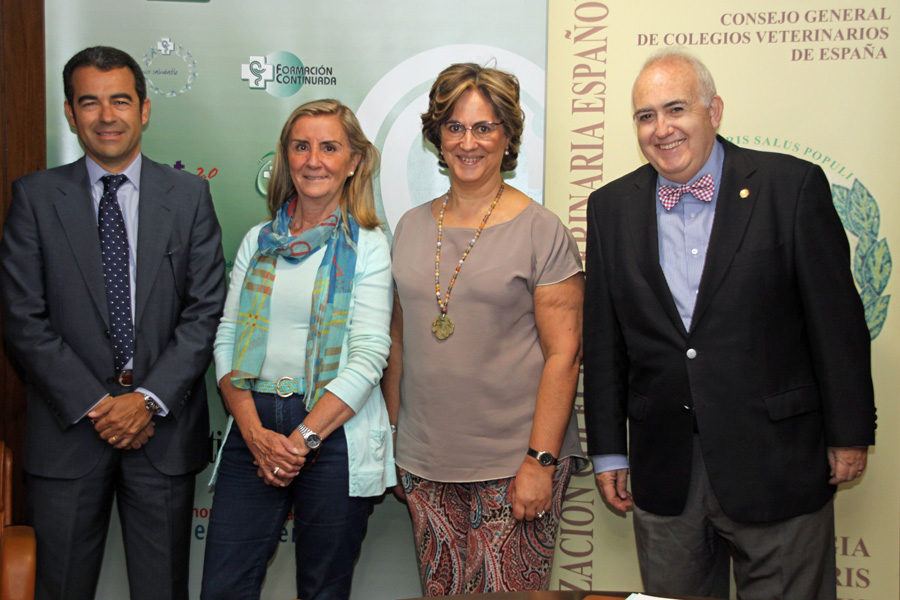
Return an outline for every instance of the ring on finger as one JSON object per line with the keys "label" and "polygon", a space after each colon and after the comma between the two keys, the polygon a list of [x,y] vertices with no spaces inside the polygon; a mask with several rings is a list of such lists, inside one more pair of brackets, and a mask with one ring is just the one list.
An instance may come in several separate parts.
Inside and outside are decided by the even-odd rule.
{"label": "ring on finger", "polygon": [[546,515],[545,511],[541,510],[543,511],[538,512],[536,516],[536,518],[541,519]]}
{"label": "ring on finger", "polygon": [[110,439],[111,443],[115,444],[116,442],[117,437],[116,436],[112,436]]}
{"label": "ring on finger", "polygon": [[274,470],[272,472],[273,475],[277,475],[277,474],[280,469],[280,467],[276,466]]}

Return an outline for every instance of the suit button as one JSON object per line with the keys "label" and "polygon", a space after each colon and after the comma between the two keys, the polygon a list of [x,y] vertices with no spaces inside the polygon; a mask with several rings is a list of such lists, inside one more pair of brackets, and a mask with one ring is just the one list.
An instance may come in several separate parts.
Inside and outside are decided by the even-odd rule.
{"label": "suit button", "polygon": [[697,352],[695,349],[691,348],[686,351],[686,355],[688,359],[693,359],[697,356]]}
{"label": "suit button", "polygon": [[114,377],[110,377],[106,379],[106,381],[109,385],[110,384],[116,383],[116,379]]}
{"label": "suit button", "polygon": [[110,331],[108,329],[104,331],[105,338],[106,337],[108,340],[110,337]]}

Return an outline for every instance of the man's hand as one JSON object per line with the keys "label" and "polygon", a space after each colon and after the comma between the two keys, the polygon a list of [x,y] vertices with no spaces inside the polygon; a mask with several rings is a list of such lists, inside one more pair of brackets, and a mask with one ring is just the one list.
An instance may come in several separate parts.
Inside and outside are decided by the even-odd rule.
{"label": "man's hand", "polygon": [[606,502],[615,509],[624,512],[633,505],[630,492],[627,489],[627,481],[628,469],[619,469],[600,473],[595,475],[597,486]]}
{"label": "man's hand", "polygon": [[835,485],[844,482],[851,481],[861,476],[867,464],[867,460],[868,448],[842,447],[827,447],[827,456],[831,469],[829,483]]}
{"label": "man's hand", "polygon": [[115,397],[107,396],[90,411],[87,416],[92,420],[95,429],[103,440],[118,449],[125,449],[131,447],[136,438],[140,441],[153,415],[146,409],[143,393],[132,392]]}
{"label": "man's hand", "polygon": [[129,449],[136,450],[140,448],[141,446],[146,445],[150,437],[152,437],[155,432],[155,424],[152,419],[145,428],[133,439]]}

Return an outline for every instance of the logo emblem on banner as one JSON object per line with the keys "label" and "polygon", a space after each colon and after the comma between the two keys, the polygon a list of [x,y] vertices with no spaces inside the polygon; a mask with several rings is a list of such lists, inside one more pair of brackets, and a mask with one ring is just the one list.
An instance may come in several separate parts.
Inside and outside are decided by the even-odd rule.
{"label": "logo emblem on banner", "polygon": [[185,49],[183,45],[174,43],[169,37],[163,37],[142,56],[143,69],[148,89],[155,93],[164,97],[175,97],[190,90],[197,75],[197,62],[190,51]]}
{"label": "logo emblem on banner", "polygon": [[790,154],[819,165],[825,173],[831,186],[832,199],[843,226],[848,233],[858,239],[853,252],[852,273],[864,306],[866,321],[873,341],[881,332],[887,317],[890,295],[884,295],[892,270],[892,260],[886,236],[879,239],[881,219],[879,207],[872,194],[854,174],[851,168],[827,153],[789,139],[759,135],[726,136],[728,140],[737,144],[769,151],[773,150]]}
{"label": "logo emblem on banner", "polygon": [[298,56],[282,50],[265,56],[250,56],[248,62],[241,65],[241,79],[247,81],[249,89],[262,89],[271,95],[278,97],[288,97],[297,93],[303,85],[336,85],[337,81],[333,74],[333,68],[329,66],[306,67]]}
{"label": "logo emblem on banner", "polygon": [[271,172],[273,165],[275,154],[275,152],[269,152],[258,161],[258,167],[256,182],[256,187],[259,194],[264,197],[266,196],[268,186],[271,176]]}
{"label": "logo emblem on banner", "polygon": [[857,178],[850,188],[835,184],[831,186],[834,205],[846,230],[858,238],[854,253],[852,269],[855,280],[860,289],[860,295],[863,302],[871,339],[875,339],[881,331],[887,316],[890,295],[883,295],[889,280],[892,268],[892,261],[887,239],[883,237],[879,239],[880,213],[877,203],[869,191]]}
{"label": "logo emblem on banner", "polygon": [[262,56],[250,56],[250,64],[243,64],[241,71],[241,78],[248,81],[250,88],[259,88],[266,89],[267,82],[274,81],[275,77],[274,72],[274,65],[266,64],[266,57]]}

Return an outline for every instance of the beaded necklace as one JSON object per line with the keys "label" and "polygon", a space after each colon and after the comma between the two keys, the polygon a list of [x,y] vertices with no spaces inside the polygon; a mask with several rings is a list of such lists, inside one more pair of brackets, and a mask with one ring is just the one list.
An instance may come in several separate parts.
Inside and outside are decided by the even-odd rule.
{"label": "beaded necklace", "polygon": [[445,297],[441,298],[439,278],[440,274],[440,262],[444,213],[449,198],[450,190],[445,195],[442,202],[438,223],[438,228],[435,257],[435,286],[437,302],[441,313],[433,321],[431,330],[437,339],[442,340],[446,339],[455,331],[455,325],[452,319],[447,313],[451,293],[456,280],[462,266],[482,232],[492,212],[498,203],[506,185],[502,183],[497,194],[483,218],[474,236],[463,253],[448,286]]}

